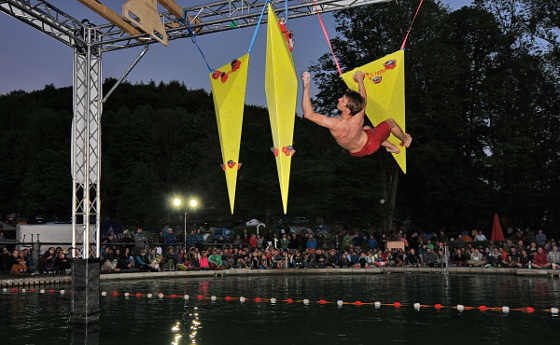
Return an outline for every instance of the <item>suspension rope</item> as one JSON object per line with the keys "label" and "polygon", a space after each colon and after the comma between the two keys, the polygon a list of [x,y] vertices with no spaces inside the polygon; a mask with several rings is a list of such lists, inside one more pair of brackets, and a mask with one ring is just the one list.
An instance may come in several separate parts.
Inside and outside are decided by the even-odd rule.
{"label": "suspension rope", "polygon": [[259,18],[258,23],[256,28],[251,42],[248,50],[248,54],[250,54],[251,51],[257,36],[261,23],[266,7],[270,0],[266,0],[263,6],[263,8],[261,14]]}
{"label": "suspension rope", "polygon": [[314,5],[320,22],[325,36],[332,53],[337,69],[340,75],[341,76],[342,76],[342,72],[340,66],[336,57],[329,37],[323,21],[318,8],[315,0],[313,0]]}
{"label": "suspension rope", "polygon": [[400,50],[404,49],[406,42],[411,30],[415,20],[423,3],[423,0],[421,0],[414,16],[410,26],[403,42],[401,46]]}
{"label": "suspension rope", "polygon": [[213,70],[209,65],[207,60],[202,50],[198,44],[196,40],[196,38],[195,34],[192,29],[190,23],[186,10],[184,10],[183,13],[183,18],[180,20],[187,23],[188,30],[191,36],[192,42],[195,44],[199,51],[209,71],[210,72],[214,71]]}
{"label": "suspension rope", "polygon": [[288,10],[288,0],[285,0],[285,23],[287,28],[288,26],[288,19],[289,15]]}

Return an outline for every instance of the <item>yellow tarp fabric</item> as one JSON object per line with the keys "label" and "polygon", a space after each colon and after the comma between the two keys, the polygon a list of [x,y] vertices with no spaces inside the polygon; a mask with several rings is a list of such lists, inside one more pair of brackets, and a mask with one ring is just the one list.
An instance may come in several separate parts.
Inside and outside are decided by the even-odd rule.
{"label": "yellow tarp fabric", "polygon": [[[393,118],[406,134],[405,111],[404,68],[404,50],[400,50],[382,58],[343,74],[342,78],[350,89],[358,91],[358,84],[353,80],[353,76],[356,71],[361,71],[365,73],[365,78],[364,83],[367,94],[367,99],[366,114],[374,126],[389,118]],[[401,141],[391,134],[388,140],[399,148],[401,152],[398,154],[392,154],[402,171],[406,174],[406,150],[404,146],[400,146]]]}
{"label": "yellow tarp fabric", "polygon": [[294,151],[292,150],[296,103],[297,103],[298,80],[292,55],[284,35],[280,30],[277,17],[269,3],[268,8],[268,21],[267,44],[265,88],[268,106],[279,181],[281,191],[284,213],[287,213],[287,207],[290,175],[291,159]]}
{"label": "yellow tarp fabric", "polygon": [[236,187],[237,173],[240,166],[239,157],[246,89],[249,58],[249,53],[240,58],[222,67],[210,74],[210,78],[215,109],[222,156],[229,197],[231,212],[233,215]]}

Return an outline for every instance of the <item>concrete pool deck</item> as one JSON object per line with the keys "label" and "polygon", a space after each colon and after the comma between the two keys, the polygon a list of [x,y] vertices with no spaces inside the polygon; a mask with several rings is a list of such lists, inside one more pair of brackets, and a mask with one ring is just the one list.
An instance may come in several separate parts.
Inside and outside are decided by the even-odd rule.
{"label": "concrete pool deck", "polygon": [[[133,272],[105,273],[100,275],[100,281],[125,280],[139,280],[163,278],[213,277],[220,278],[229,276],[233,277],[246,276],[271,275],[368,275],[398,273],[425,273],[438,274],[442,273],[442,268],[425,268],[384,267],[382,268],[345,268],[323,269],[269,269],[265,270],[247,269],[232,269],[216,271],[211,270],[191,271],[175,271],[147,272],[137,271]],[[544,269],[487,268],[473,267],[449,267],[449,274],[509,275],[560,278],[560,270]],[[71,275],[37,275],[33,276],[19,277],[6,276],[0,277],[0,288],[35,287],[68,284],[72,281]]]}

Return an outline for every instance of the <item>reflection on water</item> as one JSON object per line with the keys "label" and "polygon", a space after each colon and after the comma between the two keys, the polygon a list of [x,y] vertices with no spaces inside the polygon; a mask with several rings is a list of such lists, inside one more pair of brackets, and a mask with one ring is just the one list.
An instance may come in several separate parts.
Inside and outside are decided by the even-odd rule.
{"label": "reflection on water", "polygon": [[[228,277],[224,279],[200,278],[167,279],[150,281],[106,282],[101,285],[101,291],[108,291],[107,296],[101,299],[100,333],[85,333],[67,326],[71,298],[70,294],[0,293],[0,332],[3,344],[173,344],[284,344],[369,344],[376,342],[407,344],[470,344],[474,343],[496,344],[529,342],[546,337],[548,343],[559,342],[560,319],[543,310],[560,306],[560,281],[533,277],[395,274],[364,276],[272,276]],[[451,307],[458,305],[521,308],[531,306],[537,310],[532,315],[517,310],[505,315],[501,312],[472,310],[461,313]],[[339,307],[335,303],[319,304],[320,298],[332,303],[338,300],[388,303],[401,302],[402,308],[347,305]],[[442,310],[428,309],[414,310],[412,304],[417,302],[429,305],[442,304]],[[284,302],[289,298],[295,301],[309,299],[310,304]],[[238,299],[242,296],[252,300],[242,303]],[[273,304],[266,299],[275,297],[278,301]],[[253,301],[257,296],[264,299],[259,303]],[[226,301],[225,296],[232,296],[232,301]],[[160,292],[168,297],[157,298]],[[189,300],[182,299],[185,294],[190,296]],[[209,296],[218,296],[214,302]],[[198,295],[208,297],[199,300]],[[150,292],[153,298],[145,297]]]}

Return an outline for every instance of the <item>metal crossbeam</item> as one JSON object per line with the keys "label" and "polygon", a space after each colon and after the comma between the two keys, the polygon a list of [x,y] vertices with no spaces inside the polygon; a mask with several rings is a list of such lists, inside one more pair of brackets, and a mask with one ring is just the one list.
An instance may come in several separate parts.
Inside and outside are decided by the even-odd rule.
{"label": "metal crossbeam", "polygon": [[6,1],[2,0],[0,3],[0,11],[4,12],[9,15],[23,22],[69,46],[86,45],[81,34],[86,26],[79,21],[59,9],[44,1],[34,0]]}
{"label": "metal crossbeam", "polygon": [[[184,9],[195,19],[199,19],[200,23],[195,24],[191,23],[192,30],[197,30],[197,35],[201,35],[247,27],[256,25],[266,0],[226,0],[217,2],[189,7]],[[100,51],[108,51],[122,49],[145,44],[158,43],[146,35],[130,36],[112,24],[107,24],[95,27],[100,33],[100,41],[92,44],[99,46]],[[334,11],[378,3],[389,2],[395,0],[315,0],[320,13]],[[173,15],[168,11],[160,15],[168,36],[168,41],[190,36],[187,29],[187,24]],[[312,0],[288,0],[288,19],[299,18],[316,14],[315,6]],[[284,0],[272,0],[272,6],[278,17],[285,17],[286,9]],[[266,22],[266,17],[262,20]]]}

